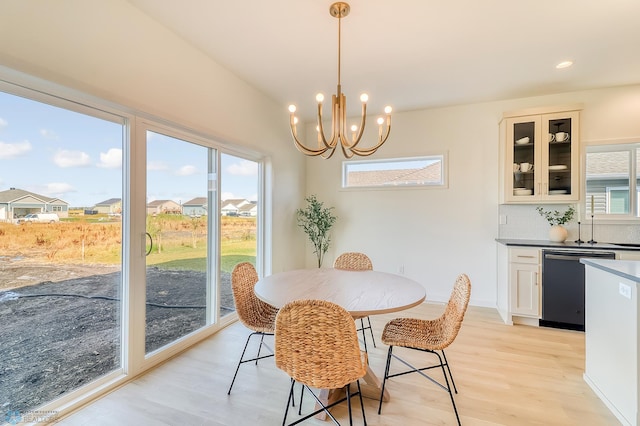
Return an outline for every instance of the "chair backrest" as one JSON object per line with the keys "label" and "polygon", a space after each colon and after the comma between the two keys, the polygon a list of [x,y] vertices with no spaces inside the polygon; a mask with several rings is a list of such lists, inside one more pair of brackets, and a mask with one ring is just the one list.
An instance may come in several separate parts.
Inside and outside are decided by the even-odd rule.
{"label": "chair backrest", "polygon": [[255,331],[266,332],[273,332],[275,317],[278,309],[258,299],[254,291],[254,287],[258,280],[258,275],[253,265],[248,262],[243,262],[236,265],[232,271],[231,282],[236,311],[241,322],[248,328]]}
{"label": "chair backrest", "polygon": [[326,389],[340,388],[363,377],[366,372],[366,355],[360,351],[355,324],[351,315],[342,307],[330,302],[319,300],[297,300],[287,304],[280,309],[276,319],[275,344],[275,364],[295,380],[311,387]]}
{"label": "chair backrest", "polygon": [[346,252],[339,255],[336,259],[334,263],[334,268],[338,269],[349,270],[371,270],[373,269],[371,260],[366,254],[357,252]]}
{"label": "chair backrest", "polygon": [[465,274],[460,274],[457,278],[451,293],[449,301],[443,314],[438,320],[441,324],[443,334],[445,338],[443,345],[445,347],[451,344],[455,339],[460,329],[469,303],[471,291],[471,283],[469,277]]}

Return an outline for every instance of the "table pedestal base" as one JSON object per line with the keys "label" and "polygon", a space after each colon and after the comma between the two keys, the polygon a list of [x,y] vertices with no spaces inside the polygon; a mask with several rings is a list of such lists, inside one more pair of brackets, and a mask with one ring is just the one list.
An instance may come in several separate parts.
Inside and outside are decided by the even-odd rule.
{"label": "table pedestal base", "polygon": [[[365,376],[360,380],[360,386],[363,397],[369,398],[378,401],[379,399],[382,388],[382,384],[380,380],[373,372],[368,365]],[[319,393],[319,398],[325,406],[330,404],[344,397],[346,393],[346,389],[344,387],[339,389],[322,389]],[[321,420],[326,420],[327,416],[326,412],[322,411],[314,417]],[[387,402],[391,399],[387,389],[385,389],[383,396],[383,401]],[[316,405],[315,410],[322,408],[317,404]],[[353,384],[354,388],[357,388],[357,385]]]}

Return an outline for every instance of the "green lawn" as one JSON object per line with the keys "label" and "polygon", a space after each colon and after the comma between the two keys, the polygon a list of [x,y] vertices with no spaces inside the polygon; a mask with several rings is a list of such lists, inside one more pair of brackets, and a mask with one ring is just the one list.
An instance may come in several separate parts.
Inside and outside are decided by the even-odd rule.
{"label": "green lawn", "polygon": [[[202,271],[206,271],[206,248],[203,243],[202,246],[195,249],[185,246],[165,247],[161,253],[151,253],[147,258],[147,265],[154,265],[161,268],[172,269],[180,269]],[[236,264],[242,262],[247,261],[255,264],[256,250],[256,240],[247,240],[243,241],[223,242],[221,246],[221,270],[227,272],[231,272]]]}

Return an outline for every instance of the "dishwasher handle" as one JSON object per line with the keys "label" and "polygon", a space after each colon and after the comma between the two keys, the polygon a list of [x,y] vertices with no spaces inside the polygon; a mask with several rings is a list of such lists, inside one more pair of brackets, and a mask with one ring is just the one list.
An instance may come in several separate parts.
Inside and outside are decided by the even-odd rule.
{"label": "dishwasher handle", "polygon": [[578,263],[583,256],[577,255],[569,255],[549,254],[545,254],[544,257],[546,259],[563,260],[574,261],[578,261]]}
{"label": "dishwasher handle", "polygon": [[615,259],[615,253],[611,252],[591,252],[587,253],[583,252],[569,252],[565,253],[555,252],[547,252],[543,251],[543,255],[544,259],[562,260],[573,261],[580,261],[581,258],[604,258]]}

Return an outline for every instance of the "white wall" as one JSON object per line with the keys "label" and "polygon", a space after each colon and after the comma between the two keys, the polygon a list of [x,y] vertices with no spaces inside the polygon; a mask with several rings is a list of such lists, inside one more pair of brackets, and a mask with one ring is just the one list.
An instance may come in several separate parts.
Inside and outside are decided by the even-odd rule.
{"label": "white wall", "polygon": [[[396,273],[403,267],[406,275],[421,282],[426,287],[428,300],[447,301],[456,275],[463,272],[470,276],[472,283],[471,304],[489,306],[496,305],[496,247],[494,239],[498,237],[498,124],[504,111],[579,103],[584,104],[580,131],[584,140],[632,137],[640,137],[640,86],[633,86],[603,90],[586,91],[401,113],[394,113],[391,138],[372,158],[383,158],[448,153],[449,189],[354,191],[341,190],[341,153],[330,159],[308,158],[306,194],[314,194],[329,206],[335,206],[339,218],[332,234],[333,242],[324,264],[328,267],[338,254],[344,251],[365,251],[372,259],[375,269]],[[515,206],[510,219],[518,221],[519,209],[526,218],[536,207]],[[535,238],[547,239],[547,228],[541,227]],[[315,126],[307,126],[307,139],[312,140]],[[519,229],[526,233],[531,222],[524,220]],[[313,265],[313,258],[307,245],[307,266]],[[368,123],[374,124],[373,116]]]}
{"label": "white wall", "polygon": [[273,172],[270,178],[274,190],[269,204],[273,210],[273,270],[291,269],[303,263],[303,241],[296,233],[295,210],[303,196],[304,159],[293,148],[289,139],[286,109],[247,84],[152,20],[124,0],[69,0],[62,2],[44,2],[36,0],[3,2],[0,18],[0,64],[21,72],[72,88],[97,97],[180,124],[224,142],[242,146],[270,157]]}

